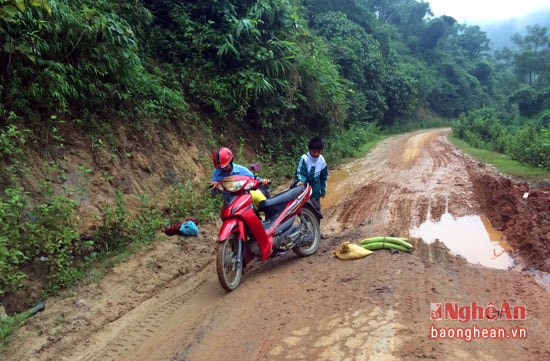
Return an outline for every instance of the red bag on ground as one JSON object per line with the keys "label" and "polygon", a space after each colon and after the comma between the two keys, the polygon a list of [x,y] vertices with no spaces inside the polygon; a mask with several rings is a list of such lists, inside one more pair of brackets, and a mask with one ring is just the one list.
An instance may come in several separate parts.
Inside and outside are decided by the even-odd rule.
{"label": "red bag on ground", "polygon": [[181,222],[174,224],[165,229],[164,232],[166,235],[171,236],[179,234],[179,230],[180,226],[186,221],[181,221]]}
{"label": "red bag on ground", "polygon": [[170,236],[177,235],[182,235],[180,228],[183,224],[190,221],[197,225],[197,220],[193,218],[186,218],[185,220],[172,225],[167,228],[163,231],[166,235]]}

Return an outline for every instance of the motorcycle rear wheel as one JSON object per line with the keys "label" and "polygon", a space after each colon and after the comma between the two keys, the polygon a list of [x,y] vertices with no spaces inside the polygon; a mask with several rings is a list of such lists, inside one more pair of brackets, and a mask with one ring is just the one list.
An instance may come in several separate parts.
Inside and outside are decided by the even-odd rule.
{"label": "motorcycle rear wheel", "polygon": [[226,291],[231,291],[239,286],[242,274],[243,266],[242,253],[243,255],[242,242],[234,235],[232,235],[225,240],[218,243],[216,259],[217,273],[220,284]]}
{"label": "motorcycle rear wheel", "polygon": [[298,218],[305,230],[303,230],[305,238],[309,238],[310,240],[305,246],[301,246],[292,248],[293,251],[298,255],[302,257],[306,257],[314,254],[317,250],[320,244],[321,235],[319,222],[313,211],[307,208],[303,208]]}

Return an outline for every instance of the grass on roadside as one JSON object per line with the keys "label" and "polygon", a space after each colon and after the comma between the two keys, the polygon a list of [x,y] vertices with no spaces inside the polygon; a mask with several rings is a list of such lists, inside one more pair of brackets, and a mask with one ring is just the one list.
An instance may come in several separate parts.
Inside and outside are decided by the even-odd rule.
{"label": "grass on roadside", "polygon": [[25,323],[27,320],[38,312],[41,312],[45,306],[42,302],[33,308],[24,312],[10,316],[4,315],[0,315],[0,351],[6,346],[9,336]]}
{"label": "grass on roadside", "polygon": [[386,134],[380,134],[375,138],[362,145],[358,150],[358,156],[366,156],[372,148],[373,148],[379,143],[385,139],[389,138],[392,135]]}
{"label": "grass on roadside", "polygon": [[508,156],[500,153],[473,147],[464,141],[451,135],[449,137],[449,141],[458,147],[464,152],[477,160],[493,165],[500,172],[511,176],[527,180],[545,180],[550,181],[550,175],[548,171],[542,168],[535,168],[524,165],[512,159]]}
{"label": "grass on roadside", "polygon": [[6,315],[0,316],[0,352],[5,346],[9,336],[17,330],[24,322],[29,316],[25,314],[18,314],[13,316],[8,316]]}

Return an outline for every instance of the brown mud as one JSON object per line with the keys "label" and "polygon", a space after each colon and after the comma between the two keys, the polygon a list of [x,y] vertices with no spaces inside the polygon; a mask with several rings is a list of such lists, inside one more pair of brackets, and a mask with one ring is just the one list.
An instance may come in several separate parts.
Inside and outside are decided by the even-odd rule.
{"label": "brown mud", "polygon": [[[218,284],[215,271],[216,225],[201,225],[199,238],[167,237],[113,268],[105,277],[57,298],[48,300],[46,310],[30,319],[0,355],[0,359],[14,361],[49,360],[123,361],[278,360],[403,360],[431,359],[448,360],[474,359],[479,360],[550,360],[550,316],[548,312],[550,257],[550,188],[531,188],[527,183],[514,181],[500,175],[489,166],[477,163],[456,150],[447,140],[448,129],[437,129],[400,135],[383,141],[366,156],[335,171],[350,173],[336,183],[329,179],[329,192],[323,201],[324,217],[321,226],[325,237],[317,254],[303,259],[293,254],[250,265],[238,289],[228,294]],[[457,217],[468,215],[485,215],[511,246],[515,266],[505,271],[468,263],[463,257],[453,255],[443,242],[424,243],[422,239],[409,237],[409,231],[431,217],[437,221],[446,211]],[[415,247],[411,254],[381,250],[363,259],[343,261],[334,257],[333,252],[343,241],[357,242],[364,238],[382,235],[406,236]],[[462,306],[494,304],[501,312],[495,320],[484,318],[465,322],[430,319],[430,304],[449,303]],[[471,340],[434,338],[433,329],[491,329],[500,328],[507,331],[505,339],[478,338]],[[513,317],[502,306],[525,307],[526,317]],[[527,331],[527,337],[515,338],[515,330]]]}

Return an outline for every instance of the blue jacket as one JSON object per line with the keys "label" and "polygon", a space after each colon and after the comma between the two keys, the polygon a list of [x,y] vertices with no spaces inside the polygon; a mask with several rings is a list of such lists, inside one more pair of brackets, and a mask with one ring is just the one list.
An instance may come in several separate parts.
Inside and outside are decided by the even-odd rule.
{"label": "blue jacket", "polygon": [[[226,177],[232,175],[237,175],[253,177],[254,176],[252,172],[247,168],[238,164],[234,163],[233,164],[233,168],[230,174],[228,174],[221,169],[218,168],[214,169],[212,177],[212,181],[218,182],[223,180]],[[261,178],[257,178],[260,179],[261,182]]]}
{"label": "blue jacket", "polygon": [[[247,168],[238,164],[233,163],[233,167],[231,173],[227,174],[224,170],[218,168],[214,169],[212,176],[212,181],[219,182],[223,180],[226,177],[233,175],[245,176],[254,177],[254,174]],[[225,201],[229,198],[230,193],[224,191],[222,193]],[[257,179],[261,182],[263,178],[257,177]]]}
{"label": "blue jacket", "polygon": [[298,181],[309,183],[312,188],[312,198],[319,200],[319,198],[325,196],[328,176],[328,170],[326,162],[322,154],[317,158],[313,158],[308,151],[308,153],[301,156],[296,169],[295,178]]}

